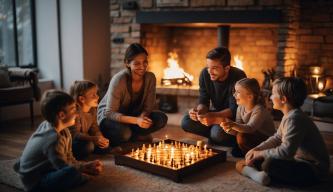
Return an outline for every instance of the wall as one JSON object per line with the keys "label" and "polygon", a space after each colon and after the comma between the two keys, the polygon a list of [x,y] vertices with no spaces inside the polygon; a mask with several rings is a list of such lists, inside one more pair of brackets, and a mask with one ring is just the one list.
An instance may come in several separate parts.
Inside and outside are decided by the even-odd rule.
{"label": "wall", "polygon": [[300,25],[298,33],[297,39],[299,43],[299,65],[315,65],[324,66],[326,74],[333,75],[333,8],[333,1],[300,1]]}
{"label": "wall", "polygon": [[83,38],[82,33],[82,9],[81,0],[73,0],[69,1],[65,0],[61,0],[60,7],[61,13],[60,17],[61,21],[61,37],[62,57],[63,75],[64,89],[68,90],[73,81],[83,79],[83,47],[82,42]]}
{"label": "wall", "polygon": [[83,21],[82,19],[83,35],[83,74],[85,79],[88,79],[99,84],[100,89],[105,89],[105,84],[109,82],[110,76],[110,64],[111,60],[110,53],[110,30],[109,7],[109,0],[98,0],[98,3],[94,0],[82,0],[82,13]]}

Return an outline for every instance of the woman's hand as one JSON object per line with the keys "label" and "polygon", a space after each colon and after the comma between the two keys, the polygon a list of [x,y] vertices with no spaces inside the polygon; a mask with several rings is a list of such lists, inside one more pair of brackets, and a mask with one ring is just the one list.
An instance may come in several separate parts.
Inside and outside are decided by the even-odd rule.
{"label": "woman's hand", "polygon": [[99,175],[103,170],[103,165],[101,161],[99,160],[93,160],[95,161],[91,161],[84,164],[83,167],[82,172],[87,173],[85,174],[95,175]]}
{"label": "woman's hand", "polygon": [[108,147],[109,145],[109,140],[102,136],[95,136],[94,140],[94,144],[103,149]]}
{"label": "woman's hand", "polygon": [[143,117],[137,117],[137,121],[136,123],[139,127],[147,129],[148,128],[152,125],[152,120],[149,118],[145,116]]}

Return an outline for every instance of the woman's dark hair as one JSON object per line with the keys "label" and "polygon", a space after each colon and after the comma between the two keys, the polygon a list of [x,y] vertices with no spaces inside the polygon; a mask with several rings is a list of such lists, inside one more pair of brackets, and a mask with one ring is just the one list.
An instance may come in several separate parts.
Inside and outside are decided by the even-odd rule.
{"label": "woman's dark hair", "polygon": [[206,58],[208,59],[221,61],[219,62],[225,67],[230,65],[231,55],[228,49],[229,48],[223,47],[218,47],[213,49],[208,52]]}
{"label": "woman's dark hair", "polygon": [[68,94],[62,91],[56,90],[47,90],[43,95],[41,101],[41,112],[43,117],[50,123],[55,126],[57,126],[57,116],[59,112],[64,111],[67,106],[74,103],[74,99]]}
{"label": "woman's dark hair", "polygon": [[265,101],[260,89],[260,86],[258,82],[255,78],[244,78],[236,82],[236,85],[240,85],[241,86],[252,93],[254,97],[253,100],[254,103],[252,104],[260,104],[264,106],[265,106]]}
{"label": "woman's dark hair", "polygon": [[294,77],[284,77],[277,79],[273,82],[273,86],[275,86],[278,93],[281,97],[284,96],[287,98],[287,103],[291,105],[292,107],[297,108],[301,107],[303,104],[307,96],[307,88],[305,83],[302,79]]}
{"label": "woman's dark hair", "polygon": [[87,91],[94,87],[96,87],[98,86],[94,83],[90,81],[86,80],[83,80],[79,81],[74,81],[70,88],[69,94],[70,93],[71,97],[72,96],[75,101],[81,105],[81,104],[79,100],[79,96],[83,96]]}
{"label": "woman's dark hair", "polygon": [[124,62],[125,64],[129,64],[134,58],[136,56],[139,54],[143,53],[147,56],[148,56],[148,52],[147,51],[141,44],[137,43],[132,43],[134,44],[130,44],[128,48],[127,48],[125,53]]}

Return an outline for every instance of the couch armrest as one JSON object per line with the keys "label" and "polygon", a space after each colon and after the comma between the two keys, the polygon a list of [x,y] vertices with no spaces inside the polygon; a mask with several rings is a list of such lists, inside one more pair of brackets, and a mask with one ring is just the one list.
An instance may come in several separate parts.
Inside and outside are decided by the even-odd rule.
{"label": "couch armrest", "polygon": [[15,68],[8,68],[10,79],[13,82],[17,82],[22,84],[29,83],[33,91],[34,98],[38,101],[39,100],[41,96],[41,92],[39,87],[38,86],[38,80],[37,71],[36,73],[33,69]]}

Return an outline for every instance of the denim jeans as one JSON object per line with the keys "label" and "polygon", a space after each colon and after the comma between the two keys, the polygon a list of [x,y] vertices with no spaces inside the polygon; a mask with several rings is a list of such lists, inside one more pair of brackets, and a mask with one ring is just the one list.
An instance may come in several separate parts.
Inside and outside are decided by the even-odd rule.
{"label": "denim jeans", "polygon": [[181,126],[184,131],[203,136],[209,138],[210,142],[221,145],[231,146],[235,146],[236,144],[236,140],[235,136],[225,133],[223,129],[218,125],[206,126],[202,124],[198,121],[193,121],[188,114],[185,114],[182,120],[181,125]]}
{"label": "denim jeans", "polygon": [[76,168],[70,166],[66,166],[61,169],[52,171],[45,174],[40,181],[31,191],[37,192],[42,191],[67,191],[83,184],[88,181],[87,177],[83,176]]}
{"label": "denim jeans", "polygon": [[105,119],[103,119],[100,125],[101,132],[103,133],[104,137],[110,139],[110,145],[113,146],[117,146],[121,144],[122,142],[126,142],[130,140],[132,138],[138,135],[147,135],[152,133],[162,128],[166,125],[168,118],[163,112],[151,112],[150,117],[153,122],[152,126],[150,128],[146,129],[139,127],[138,125],[121,123],[116,121]]}
{"label": "denim jeans", "polygon": [[319,180],[316,176],[313,166],[309,163],[303,161],[291,160],[280,159],[270,158],[265,158],[267,159],[255,162],[256,167],[260,170],[265,171],[271,178],[273,182],[281,184],[285,184],[299,186],[307,186],[315,184],[319,182]]}
{"label": "denim jeans", "polygon": [[81,140],[77,139],[73,139],[72,146],[72,150],[73,154],[76,159],[83,159],[87,157],[94,151],[95,147],[94,143],[90,141]]}

